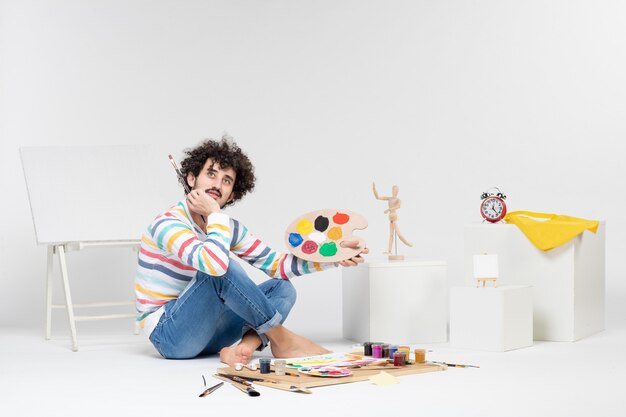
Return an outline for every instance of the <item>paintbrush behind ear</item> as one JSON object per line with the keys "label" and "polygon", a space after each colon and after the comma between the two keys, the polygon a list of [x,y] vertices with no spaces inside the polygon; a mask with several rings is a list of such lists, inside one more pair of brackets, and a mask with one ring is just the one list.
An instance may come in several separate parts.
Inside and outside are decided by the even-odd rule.
{"label": "paintbrush behind ear", "polygon": [[[186,194],[190,194],[191,190],[188,184],[177,164],[171,154],[168,157],[176,173],[180,183],[184,186],[185,192]],[[205,216],[204,215],[200,215],[201,219],[206,222]]]}
{"label": "paintbrush behind ear", "polygon": [[171,154],[168,157],[176,173],[179,180],[184,187],[185,189],[186,194],[187,194],[191,191],[183,175],[174,159]]}

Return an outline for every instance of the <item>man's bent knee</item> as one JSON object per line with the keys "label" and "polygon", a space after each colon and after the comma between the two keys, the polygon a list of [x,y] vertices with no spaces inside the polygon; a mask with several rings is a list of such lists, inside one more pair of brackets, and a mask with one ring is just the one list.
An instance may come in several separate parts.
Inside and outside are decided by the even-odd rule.
{"label": "man's bent knee", "polygon": [[268,285],[271,287],[265,287],[263,290],[268,297],[271,298],[282,299],[290,301],[292,305],[295,303],[297,296],[297,292],[295,287],[290,280],[277,279],[273,279],[265,282],[260,286]]}
{"label": "man's bent knee", "polygon": [[293,284],[288,280],[280,280],[279,282],[274,284],[272,290],[268,293],[268,297],[272,302],[276,309],[280,312],[283,317],[282,321],[283,323],[297,299],[297,292]]}

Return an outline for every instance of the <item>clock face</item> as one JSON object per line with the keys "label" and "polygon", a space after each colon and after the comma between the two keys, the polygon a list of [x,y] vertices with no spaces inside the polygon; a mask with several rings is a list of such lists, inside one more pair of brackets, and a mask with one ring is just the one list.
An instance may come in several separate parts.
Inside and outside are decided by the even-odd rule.
{"label": "clock face", "polygon": [[501,220],[506,214],[506,206],[503,200],[497,197],[489,197],[482,201],[480,210],[483,217],[488,221],[493,222],[497,222]]}

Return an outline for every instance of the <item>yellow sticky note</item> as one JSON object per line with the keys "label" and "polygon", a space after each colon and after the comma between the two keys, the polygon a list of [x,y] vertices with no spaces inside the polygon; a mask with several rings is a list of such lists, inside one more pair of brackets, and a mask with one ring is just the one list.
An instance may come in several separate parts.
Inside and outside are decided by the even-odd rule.
{"label": "yellow sticky note", "polygon": [[377,385],[386,385],[397,384],[400,382],[399,379],[388,373],[383,371],[382,370],[379,374],[369,377],[369,380],[373,383]]}

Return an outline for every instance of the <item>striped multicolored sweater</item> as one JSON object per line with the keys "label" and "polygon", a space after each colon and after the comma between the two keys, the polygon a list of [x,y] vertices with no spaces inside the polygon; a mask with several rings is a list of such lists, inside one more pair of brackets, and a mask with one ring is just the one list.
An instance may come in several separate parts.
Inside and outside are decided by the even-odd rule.
{"label": "striped multicolored sweater", "polygon": [[185,199],[157,217],[144,232],[138,259],[134,286],[136,294],[137,321],[141,322],[169,301],[178,297],[199,270],[212,276],[221,276],[227,271],[231,252],[267,274],[272,278],[287,279],[304,274],[334,267],[333,263],[320,263],[305,261],[290,254],[276,252],[250,234],[245,226],[223,213],[214,213],[208,216],[206,233],[198,227],[192,219]]}

